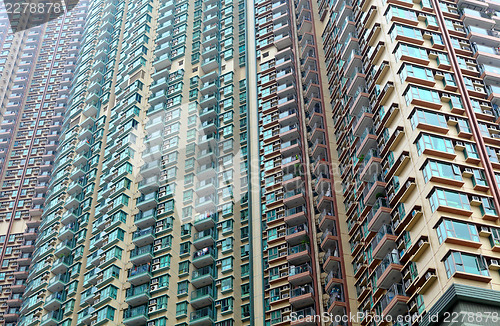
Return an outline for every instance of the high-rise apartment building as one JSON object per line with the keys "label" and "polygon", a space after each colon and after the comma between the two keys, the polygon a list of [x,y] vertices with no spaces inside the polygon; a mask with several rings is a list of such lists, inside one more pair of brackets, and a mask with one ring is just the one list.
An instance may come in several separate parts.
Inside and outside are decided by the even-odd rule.
{"label": "high-rise apartment building", "polygon": [[[84,23],[86,2],[84,0],[77,9],[49,23],[22,32],[12,33],[7,16],[3,7],[0,13],[0,205],[0,322],[4,325],[16,325],[19,315],[29,267],[33,257],[39,250],[35,248],[35,240],[44,201],[57,146],[74,70]],[[37,19],[44,19],[43,14],[34,19],[17,15],[18,24],[35,23]]]}
{"label": "high-rise apartment building", "polygon": [[499,319],[500,231],[497,220],[500,207],[500,100],[500,5],[493,1],[388,0],[328,1],[223,1],[97,0],[91,2],[54,164],[22,305],[20,325],[66,326],[101,325],[195,326],[270,325],[428,325],[445,319],[445,313],[469,313],[468,320],[459,319],[459,324],[495,325]]}
{"label": "high-rise apartment building", "polygon": [[[427,326],[437,319],[444,323],[445,312],[458,314],[457,324],[494,325],[499,319],[487,320],[474,313],[487,313],[498,316],[499,274],[498,256],[499,234],[498,223],[500,171],[499,158],[499,130],[500,4],[496,1],[442,1],[438,0],[404,1],[400,0],[372,1],[320,2],[316,24],[322,25],[325,70],[332,109],[336,151],[342,185],[337,191],[343,195],[343,204],[339,202],[339,216],[345,214],[354,270],[354,289],[350,292],[357,301],[357,310],[373,316],[384,315],[395,320],[399,316],[424,317],[416,323]],[[367,316],[361,325],[392,324],[385,321],[372,324]]]}
{"label": "high-rise apartment building", "polygon": [[250,265],[248,195],[246,61],[245,41],[246,33],[245,3],[241,1],[145,1],[92,1],[87,15],[84,35],[63,128],[37,240],[38,251],[34,256],[22,307],[22,325],[211,325],[216,321],[221,325],[250,324]]}

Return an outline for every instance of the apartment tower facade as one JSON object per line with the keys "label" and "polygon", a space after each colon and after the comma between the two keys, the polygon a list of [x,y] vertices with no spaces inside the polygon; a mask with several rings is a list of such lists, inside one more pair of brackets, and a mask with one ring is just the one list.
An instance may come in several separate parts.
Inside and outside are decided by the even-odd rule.
{"label": "apartment tower facade", "polygon": [[241,1],[146,1],[92,1],[87,16],[82,44],[59,145],[37,240],[40,249],[32,265],[25,294],[20,325],[197,325],[250,325],[250,289],[247,139],[245,22],[245,3]]}
{"label": "apartment tower facade", "polygon": [[[345,212],[354,270],[357,310],[366,313],[361,325],[387,324],[408,325],[413,324],[428,325],[458,316],[456,324],[494,325],[498,320],[482,318],[482,313],[498,316],[499,274],[498,270],[499,148],[499,47],[499,3],[494,1],[350,1],[320,2],[318,10],[323,39],[327,77],[333,121],[343,200],[340,210]],[[369,316],[387,316],[386,320],[375,322]],[[406,320],[396,321],[398,316],[406,316]]]}
{"label": "apartment tower facade", "polygon": [[[0,104],[0,225],[1,261],[0,281],[1,321],[2,325],[16,325],[19,315],[30,264],[39,250],[35,248],[38,226],[41,221],[42,209],[52,168],[72,79],[76,64],[79,43],[81,38],[85,16],[86,1],[82,1],[80,5],[71,12],[49,23],[13,34],[6,12],[0,13]],[[44,15],[29,18],[19,14],[12,18],[17,27],[26,24],[43,23]]]}
{"label": "apartment tower facade", "polygon": [[[500,206],[499,120],[500,78],[500,5],[492,1],[385,0],[333,1],[221,1],[99,0],[91,2],[52,173],[21,310],[20,325],[119,325],[178,326],[287,325],[432,325],[430,317],[462,312],[470,313],[468,322],[486,323],[476,312],[491,311],[489,322],[498,322],[500,283],[498,210]],[[347,319],[361,311],[362,317]]]}

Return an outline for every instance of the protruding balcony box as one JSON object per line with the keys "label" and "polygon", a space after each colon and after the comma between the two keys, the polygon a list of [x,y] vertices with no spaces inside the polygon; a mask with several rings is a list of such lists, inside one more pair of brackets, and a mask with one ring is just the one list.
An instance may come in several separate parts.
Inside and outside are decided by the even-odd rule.
{"label": "protruding balcony box", "polygon": [[130,262],[131,262],[136,265],[141,265],[147,262],[150,262],[152,258],[152,248],[151,244],[146,246],[136,248],[130,252]]}
{"label": "protruding balcony box", "polygon": [[73,256],[66,256],[68,257],[63,257],[58,259],[54,261],[51,271],[56,274],[60,274],[67,271],[69,267],[73,262]]}
{"label": "protruding balcony box", "polygon": [[153,243],[154,237],[154,228],[151,226],[145,229],[135,231],[132,236],[132,240],[134,244],[138,247],[141,247],[145,245]]}
{"label": "protruding balcony box", "polygon": [[300,149],[301,143],[298,139],[295,139],[281,144],[280,149],[280,151],[283,157],[288,157],[296,155],[300,153]]}
{"label": "protruding balcony box", "polygon": [[335,286],[340,286],[343,282],[341,271],[341,267],[340,262],[337,262],[334,266],[332,270],[328,273],[324,283],[325,292],[329,293]]}
{"label": "protruding balcony box", "polygon": [[299,190],[295,189],[297,190],[286,191],[284,195],[283,202],[287,207],[294,207],[301,206],[305,204],[305,194],[303,190]]}
{"label": "protruding balcony box", "polygon": [[62,304],[66,299],[66,294],[65,290],[60,292],[56,292],[51,294],[46,298],[44,306],[44,309],[52,311],[60,308]]}
{"label": "protruding balcony box", "polygon": [[214,300],[214,291],[213,286],[209,285],[204,287],[197,289],[191,293],[191,305],[196,309],[197,309],[208,306],[213,304]]}
{"label": "protruding balcony box", "polygon": [[141,212],[135,215],[134,219],[134,223],[137,227],[142,228],[146,228],[155,224],[156,220],[156,213],[155,209],[152,209],[147,211]]}
{"label": "protruding balcony box", "polygon": [[26,285],[22,283],[18,284],[11,285],[11,292],[14,293],[22,293],[26,289]]}
{"label": "protruding balcony box", "polygon": [[216,255],[216,249],[215,251],[212,247],[208,247],[197,251],[194,253],[192,263],[196,268],[201,268],[205,266],[213,264],[217,256]]}
{"label": "protruding balcony box", "polygon": [[146,195],[143,195],[138,198],[137,199],[136,206],[142,211],[146,211],[155,207],[158,205],[157,194],[157,192],[153,192]]}
{"label": "protruding balcony box", "polygon": [[[316,316],[315,310],[311,307],[309,307],[296,311],[294,311],[295,315],[296,318],[291,319],[290,321],[290,325],[295,326],[311,326],[316,325],[316,322],[315,322],[313,317]],[[310,316],[309,318],[307,317]]]}
{"label": "protruding balcony box", "polygon": [[216,192],[216,190],[217,182],[215,178],[211,178],[213,179],[208,179],[202,180],[198,183],[196,188],[195,190],[197,195],[201,197],[212,195]]}
{"label": "protruding balcony box", "polygon": [[213,311],[210,307],[206,307],[195,311],[191,313],[190,318],[189,325],[192,326],[209,326],[213,325],[214,321],[214,315]]}
{"label": "protruding balcony box", "polygon": [[41,319],[40,320],[40,326],[54,326],[59,325],[63,317],[63,310],[59,310],[57,311],[52,311],[46,314],[42,315]]}
{"label": "protruding balcony box", "polygon": [[130,308],[124,311],[123,316],[123,324],[130,326],[146,325],[147,319],[148,321],[147,308],[147,304],[141,306]]}
{"label": "protruding balcony box", "polygon": [[396,249],[396,241],[397,237],[394,233],[392,226],[387,224],[384,224],[374,237],[370,245],[372,249],[372,257],[375,259],[383,259],[387,254],[389,252]]}
{"label": "protruding balcony box", "polygon": [[388,289],[392,284],[401,282],[402,276],[401,271],[403,267],[399,260],[399,256],[397,250],[393,250],[382,260],[375,270],[375,274],[377,278],[377,288]]}
{"label": "protruding balcony box", "polygon": [[288,282],[293,285],[297,286],[312,282],[312,271],[313,273],[312,267],[308,264],[306,263],[301,265],[295,266],[293,265],[289,267]]}
{"label": "protruding balcony box", "polygon": [[303,243],[292,247],[289,247],[288,252],[287,261],[291,264],[295,265],[299,265],[308,262],[310,259],[310,248],[308,244]]}
{"label": "protruding balcony box", "polygon": [[374,232],[379,230],[383,224],[389,224],[392,218],[391,213],[392,209],[390,208],[386,197],[379,197],[375,202],[367,216],[367,223],[368,223],[367,227],[369,231]]}
{"label": "protruding balcony box", "polygon": [[324,230],[321,236],[320,240],[321,248],[325,251],[329,248],[331,248],[335,246],[338,239],[338,236],[335,223],[334,225],[333,223],[332,228]]}
{"label": "protruding balcony box", "polygon": [[134,286],[126,290],[126,300],[125,298],[126,303],[132,306],[138,306],[147,303],[150,297],[149,290],[149,284],[144,284],[136,287]]}
{"label": "protruding balcony box", "polygon": [[297,244],[302,241],[307,239],[308,235],[308,229],[306,224],[301,224],[287,228],[286,236],[285,238],[288,244],[293,246],[293,245]]}
{"label": "protruding balcony box", "polygon": [[69,280],[69,275],[67,274],[59,274],[50,278],[48,282],[47,289],[52,292],[58,292],[64,289]]}
{"label": "protruding balcony box", "polygon": [[[489,16],[484,12],[476,10],[481,8],[479,7],[484,5],[479,2],[481,4],[475,8],[476,9],[468,8],[463,8],[460,10],[461,18],[466,26],[470,25],[473,26],[479,26],[485,29],[489,30],[493,29],[495,25],[495,21]],[[483,7],[483,9],[487,9],[485,8]]]}
{"label": "protruding balcony box", "polygon": [[343,286],[339,284],[339,285],[334,286],[332,290],[328,293],[329,297],[328,302],[328,313],[334,316],[341,315],[345,312],[345,296],[343,290]]}
{"label": "protruding balcony box", "polygon": [[145,264],[138,266],[134,266],[133,268],[128,271],[128,277],[127,281],[133,285],[136,286],[140,284],[143,284],[150,281],[151,277],[150,266],[150,264]]}
{"label": "protruding balcony box", "polygon": [[333,269],[333,268],[336,264],[336,262],[340,261],[340,254],[338,248],[338,242],[334,241],[333,245],[326,251],[323,257],[322,264],[323,262],[323,267],[325,271],[329,271]]}
{"label": "protruding balcony box", "polygon": [[364,204],[368,206],[372,206],[380,195],[385,195],[385,191],[386,183],[384,179],[379,175],[375,175],[370,181],[366,183],[365,187],[363,189]]}
{"label": "protruding balcony box", "polygon": [[191,280],[191,284],[197,288],[199,288],[213,283],[214,279],[216,275],[216,272],[213,266],[209,265],[193,271]]}
{"label": "protruding balcony box", "polygon": [[312,286],[308,284],[300,286],[290,290],[290,298],[289,302],[295,309],[299,309],[314,304],[314,291]]}
{"label": "protruding balcony box", "polygon": [[377,310],[381,312],[385,316],[392,316],[394,319],[398,316],[405,315],[408,310],[407,303],[409,299],[405,292],[402,284],[395,283],[387,291],[387,292],[381,299],[378,304],[380,305]]}
{"label": "protruding balcony box", "polygon": [[359,137],[359,141],[356,146],[356,157],[360,158],[365,156],[369,149],[375,148],[378,146],[376,133],[372,127],[367,127],[362,133]]}
{"label": "protruding balcony box", "polygon": [[320,229],[324,230],[329,229],[336,227],[336,218],[332,212],[333,212],[333,203],[329,203],[332,204],[327,208],[323,209],[319,217],[319,225]]}
{"label": "protruding balcony box", "polygon": [[216,209],[215,196],[213,195],[208,195],[210,196],[200,197],[195,201],[195,210],[198,212],[213,211]]}
{"label": "protruding balcony box", "polygon": [[285,213],[284,221],[289,225],[296,225],[301,224],[306,222],[306,207],[304,206],[297,206],[286,210]]}
{"label": "protruding balcony box", "polygon": [[194,235],[193,244],[197,249],[201,249],[206,247],[213,246],[215,243],[215,231],[212,229],[208,229],[203,231],[199,232]]}
{"label": "protruding balcony box", "polygon": [[22,294],[13,294],[9,296],[9,297],[6,301],[8,307],[19,307],[21,306],[23,302],[22,298]]}
{"label": "protruding balcony box", "polygon": [[217,217],[216,213],[209,212],[205,212],[205,213],[198,214],[195,218],[193,226],[194,226],[197,231],[202,231],[214,227],[216,222]]}
{"label": "protruding balcony box", "polygon": [[198,180],[203,180],[213,178],[215,177],[217,173],[217,169],[215,163],[213,162],[209,162],[207,163],[199,166],[197,170],[197,174],[196,175]]}

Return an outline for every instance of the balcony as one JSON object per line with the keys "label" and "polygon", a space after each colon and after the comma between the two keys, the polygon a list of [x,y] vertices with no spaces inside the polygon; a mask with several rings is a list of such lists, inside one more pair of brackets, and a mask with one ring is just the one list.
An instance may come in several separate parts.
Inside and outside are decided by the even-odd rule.
{"label": "balcony", "polygon": [[372,257],[375,259],[382,259],[390,252],[396,248],[396,241],[397,237],[394,233],[392,226],[388,224],[384,224],[374,237],[370,245],[372,249]]}
{"label": "balcony", "polygon": [[152,253],[152,247],[153,246],[149,245],[148,246],[140,247],[135,249],[130,252],[130,261],[135,265],[141,265],[147,262],[150,262],[152,258],[153,254]]}
{"label": "balcony", "polygon": [[195,311],[191,313],[189,323],[190,326],[209,326],[213,325],[214,321],[214,314],[211,308],[210,307],[206,307]]}
{"label": "balcony", "polygon": [[292,319],[294,320],[290,320],[290,325],[293,326],[310,326],[317,325],[313,317],[316,316],[315,310],[312,307],[308,307],[297,311],[294,311],[296,317]]}
{"label": "balcony", "polygon": [[136,207],[142,211],[146,211],[151,209],[157,206],[158,204],[157,196],[157,192],[153,192],[155,193],[150,193],[146,195],[141,195],[138,199],[137,197]]}
{"label": "balcony", "polygon": [[385,191],[386,183],[384,179],[379,175],[374,175],[372,179],[366,183],[363,189],[363,196],[365,205],[370,206],[374,205],[377,199],[385,195]]}
{"label": "balcony", "polygon": [[198,198],[195,202],[195,209],[197,212],[214,211],[215,211],[216,207],[216,198],[213,194],[212,196],[207,196]]}
{"label": "balcony", "polygon": [[294,190],[288,191],[284,193],[283,202],[286,206],[290,208],[292,207],[303,206],[305,203],[305,192],[302,190],[295,189],[297,190]]}
{"label": "balcony", "polygon": [[296,309],[304,308],[305,307],[314,304],[314,291],[312,286],[308,284],[306,284],[306,285],[295,288],[290,291],[290,299],[289,301],[292,306]]}
{"label": "balcony", "polygon": [[201,249],[206,247],[213,246],[215,243],[215,231],[212,229],[209,229],[202,231],[195,234],[193,240],[193,244],[196,249]]}
{"label": "balcony", "polygon": [[388,289],[393,283],[398,283],[402,280],[402,276],[401,271],[403,267],[399,259],[399,255],[397,250],[394,250],[389,253],[384,258],[377,267],[375,271],[377,282],[377,288]]}
{"label": "balcony", "polygon": [[53,326],[60,325],[60,323],[63,317],[63,310],[58,310],[56,311],[52,311],[48,313],[43,315],[40,319],[40,326]]}
{"label": "balcony", "polygon": [[134,267],[128,271],[128,277],[127,281],[133,285],[136,286],[150,281],[151,277],[150,269],[150,265],[148,264],[145,264]]}
{"label": "balcony", "polygon": [[217,214],[208,212],[209,213],[204,213],[198,214],[195,218],[193,226],[194,226],[196,230],[200,231],[208,229],[214,227],[217,219]]}
{"label": "balcony", "polygon": [[214,290],[211,285],[210,285],[198,289],[192,292],[191,295],[191,305],[196,309],[197,309],[208,306],[208,305],[212,305],[214,301]]}
{"label": "balcony", "polygon": [[130,305],[133,306],[138,306],[147,303],[150,297],[149,292],[149,284],[145,284],[136,287],[134,286],[126,290],[126,297],[125,302]]}
{"label": "balcony", "polygon": [[285,212],[285,216],[284,220],[287,224],[291,225],[295,225],[305,223],[306,221],[306,207],[304,206],[298,206],[286,210]]}
{"label": "balcony", "polygon": [[291,264],[296,265],[300,265],[305,263],[309,261],[310,259],[310,248],[308,244],[301,244],[291,247],[289,247],[288,250],[287,261]]}
{"label": "balcony", "polygon": [[203,267],[209,265],[213,264],[217,256],[217,253],[215,249],[211,247],[207,247],[197,251],[194,253],[193,258],[192,264],[198,269]]}
{"label": "balcony", "polygon": [[48,282],[47,289],[52,292],[57,292],[62,291],[67,284],[69,280],[69,274],[60,274],[51,278]]}
{"label": "balcony", "polygon": [[308,228],[306,224],[302,224],[294,226],[288,228],[286,233],[286,237],[285,238],[288,244],[293,246],[307,239],[308,237]]}
{"label": "balcony", "polygon": [[328,248],[328,249],[325,253],[322,260],[323,267],[325,271],[329,271],[333,269],[333,268],[337,266],[337,262],[341,261],[340,260],[339,252],[338,247],[338,241],[334,239],[332,247]]}
{"label": "balcony", "polygon": [[312,268],[308,263],[296,266],[293,265],[289,267],[288,282],[294,286],[297,286],[312,282],[312,272],[313,272]]}
{"label": "balcony", "polygon": [[134,219],[134,223],[137,227],[142,228],[146,228],[155,224],[156,220],[156,211],[155,209],[151,209],[143,212],[141,212],[135,215]]}
{"label": "balcony", "polygon": [[391,213],[392,209],[391,209],[389,204],[387,198],[383,197],[376,198],[376,200],[367,216],[367,223],[368,223],[367,227],[369,231],[373,232],[377,232],[381,228],[383,224],[389,224],[392,219]]}
{"label": "balcony", "polygon": [[191,280],[191,284],[197,288],[200,288],[207,285],[212,284],[216,276],[216,271],[213,267],[209,265],[193,271]]}
{"label": "balcony", "polygon": [[140,247],[144,246],[148,244],[152,244],[154,240],[154,233],[153,228],[152,226],[148,227],[148,228],[136,231],[133,233],[132,238],[133,243],[138,247]]}
{"label": "balcony", "polygon": [[142,306],[131,308],[129,308],[123,312],[123,324],[130,326],[146,325],[147,319],[148,321],[147,309],[147,305],[142,305]]}
{"label": "balcony", "polygon": [[395,283],[387,291],[387,292],[381,299],[377,305],[376,310],[385,316],[391,316],[394,318],[401,315],[405,315],[408,310],[407,303],[409,299],[405,292],[402,284]]}
{"label": "balcony", "polygon": [[66,299],[66,291],[62,291],[60,292],[53,293],[46,298],[44,306],[44,309],[51,311],[55,310],[60,308],[63,303]]}
{"label": "balcony", "polygon": [[54,261],[53,266],[52,264],[52,269],[51,271],[55,274],[60,274],[67,271],[70,266],[73,262],[73,256],[67,256],[69,257],[60,258]]}

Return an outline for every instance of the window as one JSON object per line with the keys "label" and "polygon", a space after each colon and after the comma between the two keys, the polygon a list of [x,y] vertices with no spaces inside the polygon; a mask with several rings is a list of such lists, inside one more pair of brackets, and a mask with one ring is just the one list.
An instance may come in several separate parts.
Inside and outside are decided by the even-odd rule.
{"label": "window", "polygon": [[178,283],[177,296],[186,295],[188,292],[188,285],[189,285],[188,281],[182,281]]}
{"label": "window", "polygon": [[413,100],[419,100],[433,103],[437,104],[441,104],[441,102],[439,94],[437,91],[427,89],[422,87],[418,87],[413,85],[410,85],[408,89],[404,95],[405,97],[407,106],[411,105]]}
{"label": "window", "polygon": [[416,143],[417,150],[419,155],[421,155],[425,149],[429,149],[454,154],[454,149],[452,141],[450,139],[444,138],[438,136],[426,134],[422,134],[417,138]]}
{"label": "window", "polygon": [[229,278],[222,279],[221,282],[221,292],[231,291],[233,288],[233,278],[231,277],[227,277]]}
{"label": "window", "polygon": [[486,215],[490,215],[497,216],[497,213],[495,208],[494,203],[492,198],[485,197],[481,197],[481,201],[480,210],[483,216]]}
{"label": "window", "polygon": [[441,244],[446,238],[450,237],[462,239],[470,241],[479,242],[479,237],[476,226],[472,224],[453,220],[443,219],[437,228],[437,232],[439,241]]}
{"label": "window", "polygon": [[485,276],[489,276],[489,273],[485,263],[484,258],[469,254],[458,252],[454,252],[452,251],[445,259],[444,263],[448,278],[452,277],[455,272],[462,272],[479,275]]}
{"label": "window", "polygon": [[227,238],[226,238],[221,241],[221,251],[228,251],[232,250],[233,246],[233,238],[231,237]]}
{"label": "window", "polygon": [[190,253],[190,247],[191,243],[190,242],[180,243],[180,254],[181,256],[186,255]]}
{"label": "window", "polygon": [[176,316],[179,317],[186,315],[187,315],[187,302],[181,302],[176,305]]}
{"label": "window", "polygon": [[395,24],[391,30],[390,33],[392,40],[394,41],[397,36],[400,35],[406,37],[414,38],[417,39],[422,40],[422,33],[419,29],[410,27],[405,25]]}
{"label": "window", "polygon": [[222,259],[221,262],[221,270],[222,272],[226,272],[232,270],[233,268],[233,258],[231,257],[227,257],[229,258]]}
{"label": "window", "polygon": [[424,177],[424,181],[427,183],[431,178],[433,176],[451,179],[461,181],[462,179],[461,172],[458,166],[451,164],[432,160],[428,160],[422,170],[423,175]]}
{"label": "window", "polygon": [[464,144],[465,149],[463,151],[465,159],[471,158],[474,159],[479,159],[479,155],[478,155],[476,146],[472,143],[466,143]]}
{"label": "window", "polygon": [[415,46],[401,43],[400,42],[395,51],[395,55],[398,60],[403,56],[411,57],[425,60],[429,60],[428,59],[427,51],[423,48],[422,48]]}
{"label": "window", "polygon": [[468,198],[465,194],[443,189],[435,189],[431,194],[429,198],[431,209],[433,213],[440,206],[446,206],[466,210],[470,210],[470,206]]}
{"label": "window", "polygon": [[406,77],[411,77],[430,81],[434,81],[434,76],[431,69],[409,64],[404,64],[402,68],[401,67],[400,75],[401,81],[403,82],[408,78]]}
{"label": "window", "polygon": [[412,128],[415,129],[421,123],[435,126],[448,129],[447,123],[444,115],[438,113],[427,111],[421,110],[417,110],[411,115],[410,119]]}

